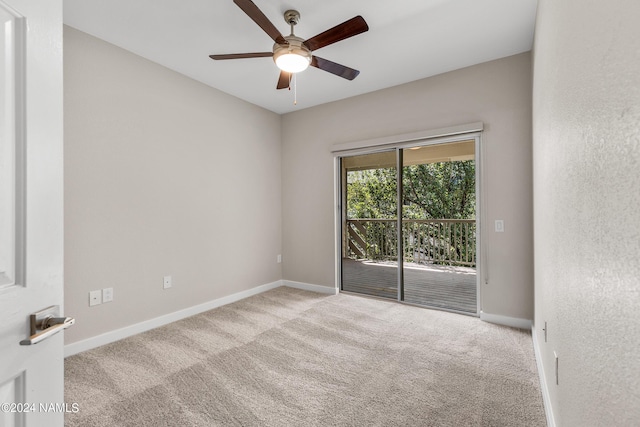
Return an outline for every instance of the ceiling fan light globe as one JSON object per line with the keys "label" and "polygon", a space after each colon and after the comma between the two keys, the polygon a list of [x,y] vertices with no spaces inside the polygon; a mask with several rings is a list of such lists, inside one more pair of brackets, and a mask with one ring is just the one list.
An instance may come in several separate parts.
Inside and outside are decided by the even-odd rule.
{"label": "ceiling fan light globe", "polygon": [[275,62],[278,67],[282,70],[291,73],[295,73],[303,71],[307,69],[310,63],[310,58],[300,55],[296,53],[284,53],[275,58]]}
{"label": "ceiling fan light globe", "polygon": [[273,59],[277,66],[283,71],[291,73],[295,73],[303,71],[310,65],[312,58],[311,51],[303,45],[304,40],[293,35],[285,37],[287,44],[275,44],[273,51]]}

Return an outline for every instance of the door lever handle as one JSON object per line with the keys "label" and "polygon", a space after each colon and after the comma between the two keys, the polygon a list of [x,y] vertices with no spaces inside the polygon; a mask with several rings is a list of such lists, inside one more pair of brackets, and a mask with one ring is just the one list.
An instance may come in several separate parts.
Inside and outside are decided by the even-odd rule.
{"label": "door lever handle", "polygon": [[56,320],[60,320],[60,322],[56,323],[52,326],[50,326],[31,336],[27,339],[20,341],[20,345],[29,345],[36,344],[53,335],[71,326],[75,323],[75,319],[70,317],[64,318],[56,318]]}
{"label": "door lever handle", "polygon": [[75,324],[75,319],[70,317],[55,317],[54,315],[58,310],[58,306],[53,306],[31,315],[30,316],[30,329],[31,333],[30,337],[24,340],[20,341],[20,345],[29,345],[36,344]]}

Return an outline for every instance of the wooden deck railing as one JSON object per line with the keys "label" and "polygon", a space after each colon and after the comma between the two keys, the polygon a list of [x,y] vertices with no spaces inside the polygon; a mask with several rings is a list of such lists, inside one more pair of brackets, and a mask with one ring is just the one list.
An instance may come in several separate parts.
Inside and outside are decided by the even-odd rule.
{"label": "wooden deck railing", "polygon": [[[476,267],[476,220],[448,219],[431,219],[427,220],[413,219],[405,219],[403,223],[402,237],[403,243],[404,261],[425,264],[437,264]],[[356,259],[367,259],[383,261],[391,260],[398,261],[397,246],[397,219],[349,219],[347,225],[348,257]]]}

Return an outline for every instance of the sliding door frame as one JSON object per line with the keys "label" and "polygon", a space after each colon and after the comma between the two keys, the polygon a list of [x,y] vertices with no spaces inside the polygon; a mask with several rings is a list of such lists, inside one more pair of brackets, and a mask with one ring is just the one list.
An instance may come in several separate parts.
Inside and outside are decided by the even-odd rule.
{"label": "sliding door frame", "polygon": [[334,151],[335,207],[335,252],[336,256],[335,269],[335,285],[338,291],[342,293],[342,268],[344,225],[346,220],[346,186],[342,158],[396,150],[397,186],[397,202],[398,264],[397,286],[398,290],[397,302],[409,305],[417,305],[404,301],[403,270],[403,259],[402,218],[402,196],[403,150],[409,148],[420,147],[474,140],[475,144],[474,160],[475,164],[476,222],[476,291],[477,302],[476,313],[470,313],[444,308],[419,305],[417,306],[479,317],[482,308],[481,299],[481,285],[483,281],[486,252],[483,245],[483,232],[482,221],[483,215],[482,154],[482,134],[481,129],[479,131],[414,140],[402,141],[389,144],[366,146],[350,149]]}
{"label": "sliding door frame", "polygon": [[403,211],[402,198],[404,189],[403,188],[403,149],[396,147],[396,191],[397,219],[396,226],[397,230],[396,234],[397,244],[397,263],[398,267],[397,276],[397,301],[404,302],[404,252],[402,235],[403,231],[402,227],[403,223]]}

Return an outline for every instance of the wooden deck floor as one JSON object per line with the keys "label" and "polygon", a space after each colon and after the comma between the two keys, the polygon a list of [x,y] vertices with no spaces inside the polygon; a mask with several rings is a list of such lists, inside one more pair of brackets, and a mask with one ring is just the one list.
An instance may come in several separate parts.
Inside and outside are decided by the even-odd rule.
{"label": "wooden deck floor", "polygon": [[[405,302],[427,306],[442,308],[475,314],[477,310],[476,276],[475,269],[462,267],[437,266],[433,265],[427,266],[410,263],[404,263]],[[343,259],[342,271],[343,277],[343,290],[393,299],[397,299],[397,268],[395,263],[377,263],[370,261],[361,261],[349,259]]]}

